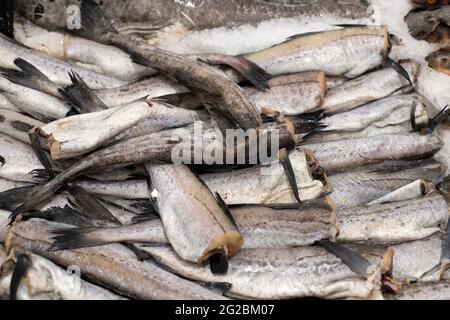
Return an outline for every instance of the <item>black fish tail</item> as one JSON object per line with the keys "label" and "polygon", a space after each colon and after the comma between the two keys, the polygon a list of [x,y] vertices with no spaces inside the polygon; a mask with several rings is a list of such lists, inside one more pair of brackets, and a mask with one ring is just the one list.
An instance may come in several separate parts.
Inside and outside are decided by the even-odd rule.
{"label": "black fish tail", "polygon": [[338,244],[331,242],[327,240],[317,242],[329,252],[333,254],[342,260],[352,271],[361,276],[367,278],[369,275],[369,270],[371,265],[369,261],[359,254],[353,251]]}
{"label": "black fish tail", "polygon": [[239,56],[234,56],[222,54],[204,54],[199,57],[199,60],[205,62],[209,64],[218,65],[225,65],[235,70],[247,80],[260,90],[264,90],[269,89],[269,85],[268,81],[273,77],[270,74],[260,67],[255,63],[243,57]]}
{"label": "black fish tail", "polygon": [[10,286],[10,300],[17,300],[17,294],[21,281],[26,274],[30,267],[31,263],[31,261],[29,257],[25,254],[21,254],[17,256],[17,261],[14,268],[11,279]]}
{"label": "black fish tail", "polygon": [[409,82],[411,86],[415,86],[414,85],[409,75],[409,74],[400,63],[393,61],[391,58],[387,57],[386,58],[385,63],[387,67],[390,67],[402,76]]}
{"label": "black fish tail", "polygon": [[[16,84],[36,90],[45,92],[51,94],[55,94],[56,89],[57,85],[53,84],[49,78],[33,65],[27,61],[20,58],[16,58],[13,63],[21,70],[10,70],[10,69],[2,71],[2,75],[11,82]],[[56,88],[52,91],[47,89],[50,87]]]}
{"label": "black fish tail", "polygon": [[295,173],[290,160],[289,155],[286,149],[282,149],[281,151],[280,149],[280,162],[288,179],[291,189],[297,202],[300,203],[302,202],[299,195],[299,192],[297,183]]}
{"label": "black fish tail", "polygon": [[104,110],[108,108],[95,93],[83,80],[77,73],[73,72],[68,73],[73,84],[58,90],[61,95],[69,104],[72,107],[77,111],[81,113],[87,113]]}
{"label": "black fish tail", "polygon": [[228,258],[224,251],[220,251],[213,255],[209,258],[210,268],[211,272],[214,274],[226,274],[228,271],[229,266],[228,263]]}
{"label": "black fish tail", "polygon": [[7,36],[7,37],[12,38],[14,37],[14,0],[4,0],[0,1],[0,32]]}
{"label": "black fish tail", "polygon": [[14,210],[16,207],[20,205],[23,200],[31,195],[35,191],[37,187],[33,185],[25,186],[7,190],[0,193],[0,209],[10,211]]}
{"label": "black fish tail", "polygon": [[29,134],[33,149],[36,155],[43,166],[44,167],[47,174],[50,178],[54,178],[55,174],[53,170],[52,164],[50,160],[42,146],[39,134],[39,129],[37,129],[33,132]]}
{"label": "black fish tail", "polygon": [[91,228],[80,228],[60,229],[52,230],[52,233],[56,235],[52,238],[53,242],[49,250],[52,251],[56,251],[76,249],[90,247],[98,246],[103,245],[108,243],[102,239],[99,239],[94,237],[90,237],[89,233],[96,230],[101,229],[93,227]]}
{"label": "black fish tail", "polygon": [[232,285],[231,283],[223,282],[199,282],[199,286],[200,285],[205,288],[217,293],[221,295],[223,295],[230,291],[232,287]]}
{"label": "black fish tail", "polygon": [[98,4],[92,0],[82,0],[80,9],[81,13],[81,30],[72,30],[72,32],[78,35],[83,36],[94,41],[105,42],[105,36],[109,33],[117,33],[116,29],[115,29],[110,20],[106,17],[104,13]]}

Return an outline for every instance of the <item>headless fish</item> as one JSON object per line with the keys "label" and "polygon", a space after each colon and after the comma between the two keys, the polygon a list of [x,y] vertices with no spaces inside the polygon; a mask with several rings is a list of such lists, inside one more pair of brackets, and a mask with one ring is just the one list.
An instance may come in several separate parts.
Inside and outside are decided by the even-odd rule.
{"label": "headless fish", "polygon": [[252,61],[271,74],[276,75],[315,70],[320,70],[331,76],[344,76],[348,78],[355,78],[369,70],[379,66],[383,63],[388,52],[389,40],[387,28],[383,27],[355,27],[330,31],[301,35],[271,48],[254,53],[244,55],[244,57]]}
{"label": "headless fish", "polygon": [[201,299],[214,300],[225,299],[222,295],[209,290],[198,284],[178,277],[150,262],[142,262],[137,260],[133,252],[122,245],[116,244],[108,245],[96,248],[88,248],[64,251],[50,251],[52,231],[58,228],[63,228],[68,226],[36,219],[32,219],[28,221],[16,224],[10,230],[6,244],[8,251],[15,248],[25,251],[29,251],[48,259],[61,266],[66,267],[77,265],[84,276],[89,277],[94,283],[105,286],[112,290],[128,297],[140,299],[172,299],[176,300],[183,299],[196,300]]}
{"label": "headless fish", "polygon": [[[34,254],[17,252],[13,249],[10,255],[10,259],[6,262],[1,274],[0,285],[4,291],[8,291],[11,285],[17,286],[16,292],[11,293],[18,300],[124,300],[124,298],[105,289],[90,283],[82,279],[80,274],[66,270],[56,265],[49,260]],[[19,283],[12,284],[13,274],[16,268],[20,268],[18,260],[23,260],[27,259],[27,264],[25,267],[24,274]]]}

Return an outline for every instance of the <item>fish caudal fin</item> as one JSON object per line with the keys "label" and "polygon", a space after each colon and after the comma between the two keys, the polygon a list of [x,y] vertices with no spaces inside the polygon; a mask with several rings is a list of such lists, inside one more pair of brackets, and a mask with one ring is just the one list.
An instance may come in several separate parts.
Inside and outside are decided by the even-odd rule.
{"label": "fish caudal fin", "polygon": [[81,13],[81,30],[70,30],[77,35],[82,36],[95,41],[104,42],[105,36],[109,33],[117,33],[116,29],[115,29],[110,20],[106,17],[104,13],[98,4],[92,0],[82,0],[80,9]]}
{"label": "fish caudal fin", "polygon": [[51,86],[55,86],[48,77],[44,74],[32,64],[25,60],[20,58],[16,58],[13,63],[21,70],[10,70],[10,69],[2,71],[2,75],[11,82],[16,84],[36,90],[51,93],[46,90],[45,85],[50,84]]}
{"label": "fish caudal fin", "polygon": [[76,72],[69,73],[72,84],[63,88],[59,90],[59,92],[69,104],[73,108],[80,113],[87,113],[104,110],[108,108],[95,93],[83,80]]}
{"label": "fish caudal fin", "polygon": [[17,295],[18,289],[23,278],[26,274],[31,264],[31,261],[29,257],[25,254],[21,254],[17,256],[17,260],[12,274],[9,291],[10,289],[10,300],[17,300]]}
{"label": "fish caudal fin", "polygon": [[14,38],[14,0],[4,0],[0,1],[0,32],[10,38]]}

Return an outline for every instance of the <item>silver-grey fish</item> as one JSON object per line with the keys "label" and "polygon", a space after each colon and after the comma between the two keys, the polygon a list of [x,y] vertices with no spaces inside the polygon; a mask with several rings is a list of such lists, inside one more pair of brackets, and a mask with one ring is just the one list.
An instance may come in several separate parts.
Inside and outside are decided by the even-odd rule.
{"label": "silver-grey fish", "polygon": [[390,300],[434,300],[432,301],[441,300],[450,300],[450,282],[446,281],[442,281],[438,282],[434,282],[424,283],[420,282],[403,286],[400,294],[396,295],[386,295],[386,298]]}
{"label": "silver-grey fish", "polygon": [[[75,266],[66,270],[58,266],[51,261],[37,255],[28,253],[24,255],[29,260],[29,264],[24,275],[19,284],[16,298],[19,300],[124,300],[124,298],[101,287],[92,284],[82,279]],[[21,254],[13,249],[9,259],[6,263],[0,275],[0,285],[4,291],[9,291],[13,271],[17,261],[17,256]]]}
{"label": "silver-grey fish", "polygon": [[66,267],[77,265],[84,276],[89,277],[94,283],[105,286],[128,297],[142,299],[161,299],[178,300],[182,299],[197,300],[210,300],[225,299],[222,295],[207,289],[196,283],[178,277],[162,269],[153,263],[138,261],[134,254],[123,245],[113,244],[95,248],[88,248],[65,251],[49,251],[52,240],[51,230],[68,226],[35,219],[15,224],[10,230],[6,244],[8,250],[15,248],[32,252],[48,259],[61,266]]}
{"label": "silver-grey fish", "polygon": [[34,128],[39,128],[45,124],[35,119],[25,115],[10,110],[0,109],[0,132],[24,143],[31,144],[28,132]]}
{"label": "silver-grey fish", "polygon": [[433,194],[432,195],[410,200],[370,206],[364,206],[337,210],[337,219],[340,232],[337,241],[348,242],[394,243],[423,239],[440,230],[446,225],[449,215],[447,203],[441,195]]}
{"label": "silver-grey fish", "polygon": [[422,135],[418,133],[406,133],[408,134],[384,135],[348,140],[314,144],[308,144],[303,146],[313,151],[316,158],[322,167],[328,172],[334,172],[347,169],[374,163],[380,163],[387,160],[404,160],[432,155],[441,149],[443,145],[442,140],[435,134]]}

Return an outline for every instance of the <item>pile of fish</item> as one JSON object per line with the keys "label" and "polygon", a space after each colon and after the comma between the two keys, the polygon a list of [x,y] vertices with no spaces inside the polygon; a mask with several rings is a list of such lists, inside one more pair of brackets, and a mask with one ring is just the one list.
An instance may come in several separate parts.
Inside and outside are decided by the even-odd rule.
{"label": "pile of fish", "polygon": [[[182,29],[187,37],[199,31],[261,23],[268,19],[309,18],[332,14],[343,22],[370,16],[369,2],[356,0],[276,1],[211,0],[207,1],[152,1],[153,10],[148,9],[148,1],[101,1],[4,1],[0,22],[0,230],[0,299],[296,299],[313,297],[327,299],[450,299],[450,230],[449,219],[450,181],[447,168],[433,156],[446,150],[449,107],[436,114],[431,103],[414,88],[420,67],[416,61],[394,61],[389,58],[392,36],[386,26],[341,25],[325,31],[301,34],[267,47],[235,56],[224,52],[180,54],[163,49],[161,44]],[[69,31],[64,13],[72,5],[81,13],[81,27]],[[229,130],[253,132],[229,145],[220,138]],[[435,68],[450,70],[448,63]]]}

